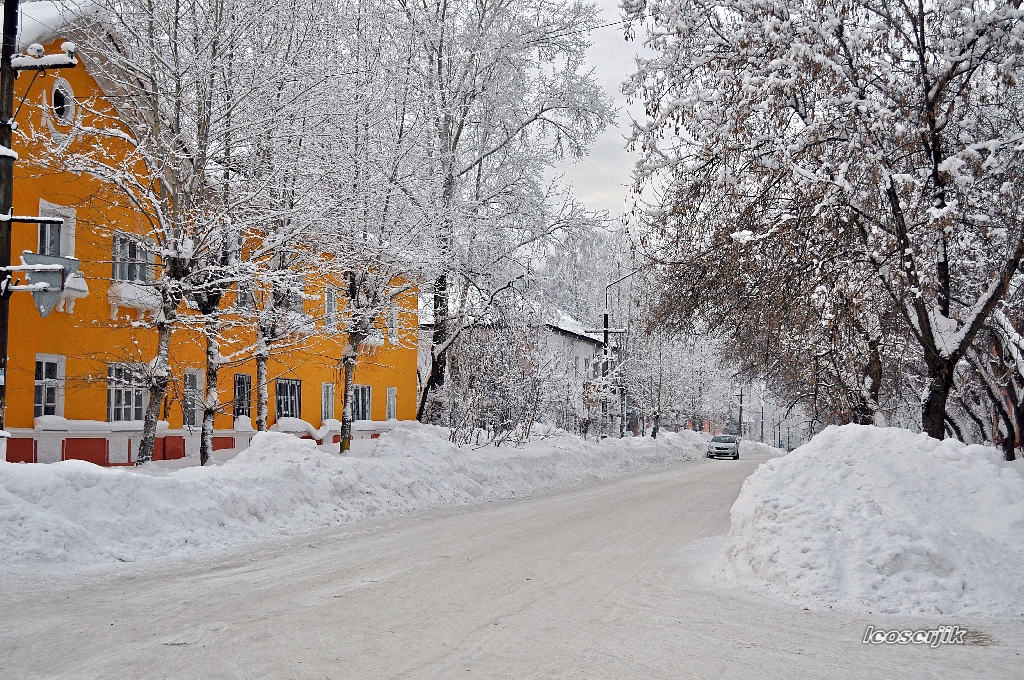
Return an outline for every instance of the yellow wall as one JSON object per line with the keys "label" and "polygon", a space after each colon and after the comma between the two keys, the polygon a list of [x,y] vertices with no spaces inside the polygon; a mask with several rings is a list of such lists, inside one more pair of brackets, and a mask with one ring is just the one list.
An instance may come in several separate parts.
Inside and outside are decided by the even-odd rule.
{"label": "yellow wall", "polygon": [[[77,300],[72,314],[55,310],[44,320],[34,308],[31,295],[20,291],[11,297],[9,349],[7,426],[25,428],[33,427],[34,375],[36,353],[66,356],[64,416],[73,419],[107,420],[107,362],[148,362],[155,354],[155,330],[131,327],[137,316],[135,308],[120,308],[117,320],[112,320],[107,295],[111,275],[112,239],[115,228],[142,234],[140,215],[113,203],[110,193],[95,179],[40,167],[38,160],[47,157],[42,144],[28,141],[50,135],[43,112],[57,77],[66,79],[79,100],[95,96],[102,103],[101,91],[81,57],[79,67],[50,72],[35,81],[18,116],[14,146],[21,156],[15,167],[14,214],[38,215],[40,199],[76,209],[77,229],[74,249],[90,291],[87,297]],[[341,419],[343,384],[338,370],[344,336],[314,337],[298,347],[272,356],[268,364],[270,423],[274,417],[274,378],[283,377],[302,380],[302,418],[317,426],[321,420],[321,383],[336,382],[335,418]],[[402,347],[388,344],[360,360],[354,382],[373,386],[372,419],[384,420],[386,387],[397,387],[397,418],[414,419],[416,398],[416,330],[403,330]],[[201,333],[183,328],[174,333],[171,360],[173,372],[170,406],[166,414],[172,428],[182,427],[183,374],[186,368],[204,369],[205,364]],[[256,416],[255,363],[251,360],[222,367],[218,385],[224,412],[216,418],[216,429],[232,428],[233,374],[249,373],[253,384],[252,419]],[[33,224],[13,224],[12,260],[15,265],[22,250],[38,252],[38,227]],[[403,302],[403,328],[416,329],[414,293]],[[17,81],[16,103],[24,96],[33,74],[24,72]],[[306,300],[306,311],[322,319],[322,301]],[[322,295],[322,287],[310,280],[306,295]],[[226,346],[241,338],[241,331],[227,330]],[[46,51],[53,54],[62,40],[57,38]],[[70,132],[73,127],[56,125],[58,132]]]}

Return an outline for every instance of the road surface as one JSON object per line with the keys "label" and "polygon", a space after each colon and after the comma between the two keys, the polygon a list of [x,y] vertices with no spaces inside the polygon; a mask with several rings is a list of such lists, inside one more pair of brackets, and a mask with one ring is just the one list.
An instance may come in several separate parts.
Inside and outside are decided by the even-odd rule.
{"label": "road surface", "polygon": [[[735,461],[702,461],[536,497],[363,524],[301,538],[265,543],[209,558],[131,564],[77,575],[5,573],[0,591],[0,678],[628,678],[1024,678],[1021,641],[1024,623],[882,616],[831,611],[810,611],[729,588],[713,578],[733,502],[744,479],[764,456]],[[864,628],[924,628],[954,622],[972,628],[975,645],[935,648],[862,645]]]}

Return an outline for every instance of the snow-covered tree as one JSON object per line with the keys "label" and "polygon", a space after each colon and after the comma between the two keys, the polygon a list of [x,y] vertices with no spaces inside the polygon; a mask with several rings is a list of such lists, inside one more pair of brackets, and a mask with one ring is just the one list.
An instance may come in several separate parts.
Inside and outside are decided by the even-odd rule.
{"label": "snow-covered tree", "polygon": [[657,55],[642,60],[626,91],[644,102],[649,119],[635,128],[634,143],[642,152],[636,181],[657,191],[660,198],[650,214],[665,240],[705,249],[721,246],[732,234],[742,239],[774,239],[796,215],[821,231],[842,230],[844,242],[856,244],[855,253],[835,252],[822,256],[852,259],[869,266],[918,346],[926,374],[920,419],[926,433],[943,438],[947,401],[957,366],[1009,287],[1024,252],[1019,185],[1024,157],[1024,104],[1018,83],[1024,64],[1024,15],[1016,3],[946,0],[912,5],[876,0],[836,3],[829,0],[673,0],[658,4],[629,0],[623,4],[632,31],[646,23],[646,43]]}

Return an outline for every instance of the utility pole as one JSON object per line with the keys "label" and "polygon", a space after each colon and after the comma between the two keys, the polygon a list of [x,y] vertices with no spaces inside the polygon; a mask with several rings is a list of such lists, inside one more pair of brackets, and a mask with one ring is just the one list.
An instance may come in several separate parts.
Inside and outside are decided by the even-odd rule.
{"label": "utility pole", "polygon": [[[17,155],[12,151],[14,103],[14,81],[17,75],[13,67],[12,60],[16,52],[16,41],[18,29],[19,0],[4,0],[2,48],[0,52],[0,146],[5,147],[0,150],[0,216],[8,216],[0,225],[0,268],[8,268],[11,263],[11,224],[9,218],[12,214],[14,163]],[[5,429],[7,400],[6,375],[8,352],[9,296],[0,294],[0,430]],[[0,289],[6,289],[11,277],[11,272],[0,269]]]}
{"label": "utility pole", "polygon": [[764,441],[764,407],[763,402],[761,406],[760,425],[760,436],[759,440],[762,444]]}
{"label": "utility pole", "polygon": [[791,436],[790,427],[791,426],[787,425],[787,452],[792,450],[791,447]]}
{"label": "utility pole", "polygon": [[739,430],[738,434],[741,438],[743,435],[743,386],[741,382],[740,386],[739,401]]}
{"label": "utility pole", "polygon": [[[640,270],[634,270],[607,284],[605,288],[605,304],[603,312],[603,322],[601,331],[603,335],[603,347],[602,376],[605,380],[606,388],[610,365],[610,333],[620,334],[625,333],[627,329],[610,329],[610,288],[635,274]],[[607,398],[602,398],[602,429],[606,435],[610,434],[609,410]],[[624,395],[620,395],[620,407],[623,412],[622,418],[624,419],[625,400]],[[624,434],[624,422],[620,426],[620,439]]]}
{"label": "utility pole", "polygon": [[[48,293],[54,305],[66,278],[77,266],[77,261],[57,262],[66,258],[35,257],[39,262],[11,268],[12,223],[62,224],[63,220],[59,218],[14,217],[13,212],[13,193],[14,165],[17,155],[13,150],[13,132],[16,127],[14,119],[14,83],[20,70],[54,70],[73,67],[78,64],[74,57],[75,45],[71,43],[62,44],[66,57],[53,55],[41,58],[19,55],[17,42],[19,11],[19,0],[3,0],[3,30],[0,48],[0,432],[4,431],[6,425],[9,316],[9,297],[16,289],[35,293]],[[49,276],[50,280],[23,286],[12,285],[13,271],[33,272],[41,281]],[[36,303],[44,317],[54,306],[48,302],[41,304],[38,297]],[[1,436],[2,446],[6,447],[6,436]]]}

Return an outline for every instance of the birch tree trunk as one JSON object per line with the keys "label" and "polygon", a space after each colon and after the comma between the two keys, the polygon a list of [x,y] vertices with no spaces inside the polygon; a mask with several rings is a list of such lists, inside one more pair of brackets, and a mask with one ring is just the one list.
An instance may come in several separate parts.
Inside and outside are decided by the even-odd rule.
{"label": "birch tree trunk", "polygon": [[221,360],[219,340],[220,324],[219,313],[207,314],[204,326],[206,353],[206,392],[203,405],[203,415],[200,445],[200,464],[205,465],[212,454],[215,417],[219,403],[218,382]]}
{"label": "birch tree trunk", "polygon": [[173,316],[173,311],[171,315],[162,314],[160,320],[156,323],[158,336],[158,346],[153,369],[150,379],[149,394],[149,402],[146,409],[142,437],[139,447],[136,464],[140,465],[151,461],[154,453],[156,435],[160,412],[167,386],[170,380],[169,349],[174,323],[168,316]]}
{"label": "birch tree trunk", "polygon": [[351,450],[354,391],[353,385],[354,373],[357,362],[357,350],[353,348],[351,342],[346,345],[343,356],[344,378],[344,397],[341,432],[341,453]]}
{"label": "birch tree trunk", "polygon": [[256,365],[257,400],[256,413],[256,429],[261,432],[267,430],[269,396],[268,391],[267,366],[269,353],[266,341],[261,332],[255,357]]}

